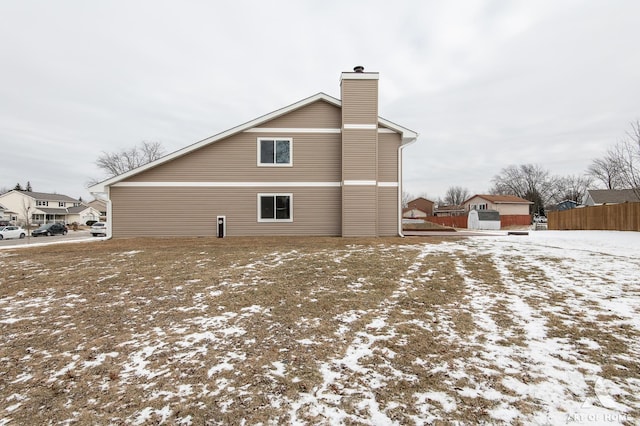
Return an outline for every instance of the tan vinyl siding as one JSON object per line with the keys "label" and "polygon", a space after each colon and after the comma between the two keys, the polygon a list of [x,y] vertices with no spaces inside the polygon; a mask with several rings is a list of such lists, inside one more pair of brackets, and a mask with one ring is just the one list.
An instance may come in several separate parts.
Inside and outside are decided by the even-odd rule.
{"label": "tan vinyl siding", "polygon": [[394,187],[378,187],[378,236],[394,236],[398,235],[398,188]]}
{"label": "tan vinyl siding", "polygon": [[529,215],[529,204],[517,204],[501,203],[499,204],[495,204],[491,207],[500,212],[501,215]]}
{"label": "tan vinyl siding", "polygon": [[377,236],[377,205],[376,201],[377,189],[375,186],[343,186],[343,225],[342,234],[345,237],[372,236]]}
{"label": "tan vinyl siding", "polygon": [[299,109],[260,125],[260,127],[283,128],[328,128],[337,129],[341,127],[341,109],[324,101],[321,100]]}
{"label": "tan vinyl siding", "polygon": [[[376,236],[378,231],[377,222],[378,208],[376,183],[378,176],[378,133],[377,129],[378,117],[377,109],[378,101],[378,79],[370,79],[366,75],[357,76],[351,75],[341,81],[342,108],[342,179],[344,183],[342,201],[342,236]],[[359,185],[367,182],[348,182],[350,181],[371,181],[371,185]],[[361,128],[349,129],[349,123]]]}
{"label": "tan vinyl siding", "polygon": [[[205,147],[125,180],[124,182],[277,182],[287,181],[302,182],[316,181],[321,182],[339,182],[341,178],[341,134],[331,134],[289,133],[285,135],[254,133],[240,133]],[[257,138],[262,137],[277,137],[280,136],[292,137],[293,167],[258,167],[257,162]]]}
{"label": "tan vinyl siding", "polygon": [[344,79],[342,82],[342,103],[343,101],[342,115],[344,124],[356,124],[377,123],[378,111],[378,80],[354,80]]}
{"label": "tan vinyl siding", "polygon": [[377,145],[376,147],[377,130],[343,130],[343,146],[342,150],[343,166],[343,180],[377,180]]}
{"label": "tan vinyl siding", "polygon": [[396,133],[392,134],[386,133],[380,133],[378,136],[378,180],[381,182],[398,182],[398,151],[401,141],[401,136]]}
{"label": "tan vinyl siding", "polygon": [[[113,237],[152,236],[216,236],[216,216],[226,216],[227,236],[276,235],[310,235],[337,236],[341,234],[341,191],[339,187],[325,188],[295,187],[273,188],[206,188],[182,187],[178,188],[156,187],[149,188],[115,187],[111,189],[113,219]],[[258,222],[257,197],[259,193],[293,194],[293,223],[270,223]]]}

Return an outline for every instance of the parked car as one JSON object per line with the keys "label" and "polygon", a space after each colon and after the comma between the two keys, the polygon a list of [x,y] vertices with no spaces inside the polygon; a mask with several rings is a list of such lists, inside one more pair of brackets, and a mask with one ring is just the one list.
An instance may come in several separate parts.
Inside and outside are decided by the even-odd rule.
{"label": "parked car", "polygon": [[91,235],[95,237],[96,236],[102,235],[103,236],[107,236],[107,224],[104,222],[96,222],[91,226],[90,231]]}
{"label": "parked car", "polygon": [[34,237],[41,236],[47,236],[59,234],[66,235],[68,230],[65,224],[59,223],[48,223],[50,224],[45,224],[41,226],[30,234]]}
{"label": "parked car", "polygon": [[533,222],[536,223],[547,223],[547,218],[546,216],[538,215],[534,215]]}
{"label": "parked car", "polygon": [[15,238],[21,238],[19,239],[25,238],[26,234],[26,230],[25,230],[19,226],[5,226],[0,228],[0,240],[4,239]]}

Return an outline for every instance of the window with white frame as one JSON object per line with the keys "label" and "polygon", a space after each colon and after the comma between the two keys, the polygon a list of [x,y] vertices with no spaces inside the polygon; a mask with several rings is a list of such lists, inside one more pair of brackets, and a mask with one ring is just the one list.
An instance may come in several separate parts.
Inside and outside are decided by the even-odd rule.
{"label": "window with white frame", "polygon": [[59,207],[65,207],[65,202],[59,202]]}
{"label": "window with white frame", "polygon": [[258,194],[258,222],[293,222],[292,194]]}
{"label": "window with white frame", "polygon": [[257,148],[258,152],[258,166],[292,166],[292,138],[258,138]]}
{"label": "window with white frame", "polygon": [[38,200],[36,202],[36,206],[48,206],[48,201],[44,201]]}

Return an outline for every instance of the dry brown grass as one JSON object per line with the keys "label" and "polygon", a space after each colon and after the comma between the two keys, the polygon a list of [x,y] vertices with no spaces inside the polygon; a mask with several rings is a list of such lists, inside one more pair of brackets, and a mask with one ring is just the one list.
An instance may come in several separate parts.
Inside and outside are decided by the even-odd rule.
{"label": "dry brown grass", "polygon": [[[412,423],[415,418],[457,420],[467,424],[493,421],[488,413],[502,402],[482,396],[470,397],[462,389],[492,389],[506,397],[524,416],[542,408],[533,398],[522,398],[501,383],[503,366],[475,366],[490,333],[479,328],[469,286],[473,281],[496,301],[486,310],[504,337],[495,343],[514,348],[526,346],[522,325],[509,314],[509,288],[490,256],[473,253],[422,253],[425,245],[440,244],[440,239],[243,238],[201,239],[125,239],[0,251],[0,299],[2,339],[0,349],[0,414],[18,424],[73,422],[80,424],[108,423],[231,424],[283,423],[293,419],[312,424],[330,424],[332,410],[342,413],[344,424],[361,424],[372,415],[372,408],[362,403],[373,398],[388,417],[400,423]],[[606,356],[629,352],[627,340],[595,335],[598,324],[584,322],[579,330],[546,311],[551,335],[576,340],[585,334],[602,344],[599,351],[583,350],[578,357],[604,363]],[[514,279],[542,281],[543,272],[513,267]],[[452,407],[420,395],[434,392],[449,396]],[[615,364],[627,368],[626,374],[638,374],[637,363],[624,359]],[[545,303],[566,304],[566,298],[552,292]],[[509,374],[524,383],[537,380],[526,373]],[[621,377],[618,367],[606,371],[607,377]],[[635,331],[619,329],[620,333],[636,338]],[[313,402],[321,401],[326,410],[319,412]]]}

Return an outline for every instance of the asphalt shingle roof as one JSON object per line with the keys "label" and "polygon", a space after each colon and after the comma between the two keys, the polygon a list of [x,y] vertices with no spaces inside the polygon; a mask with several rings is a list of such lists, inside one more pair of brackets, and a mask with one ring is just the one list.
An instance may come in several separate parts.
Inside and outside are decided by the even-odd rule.
{"label": "asphalt shingle roof", "polygon": [[622,190],[590,190],[588,191],[595,204],[614,204],[628,202],[640,202],[640,198],[635,194],[634,190],[630,189],[624,189]]}
{"label": "asphalt shingle roof", "polygon": [[37,200],[50,201],[78,202],[80,201],[65,195],[59,194],[44,193],[38,192],[20,191],[24,194],[33,198]]}

